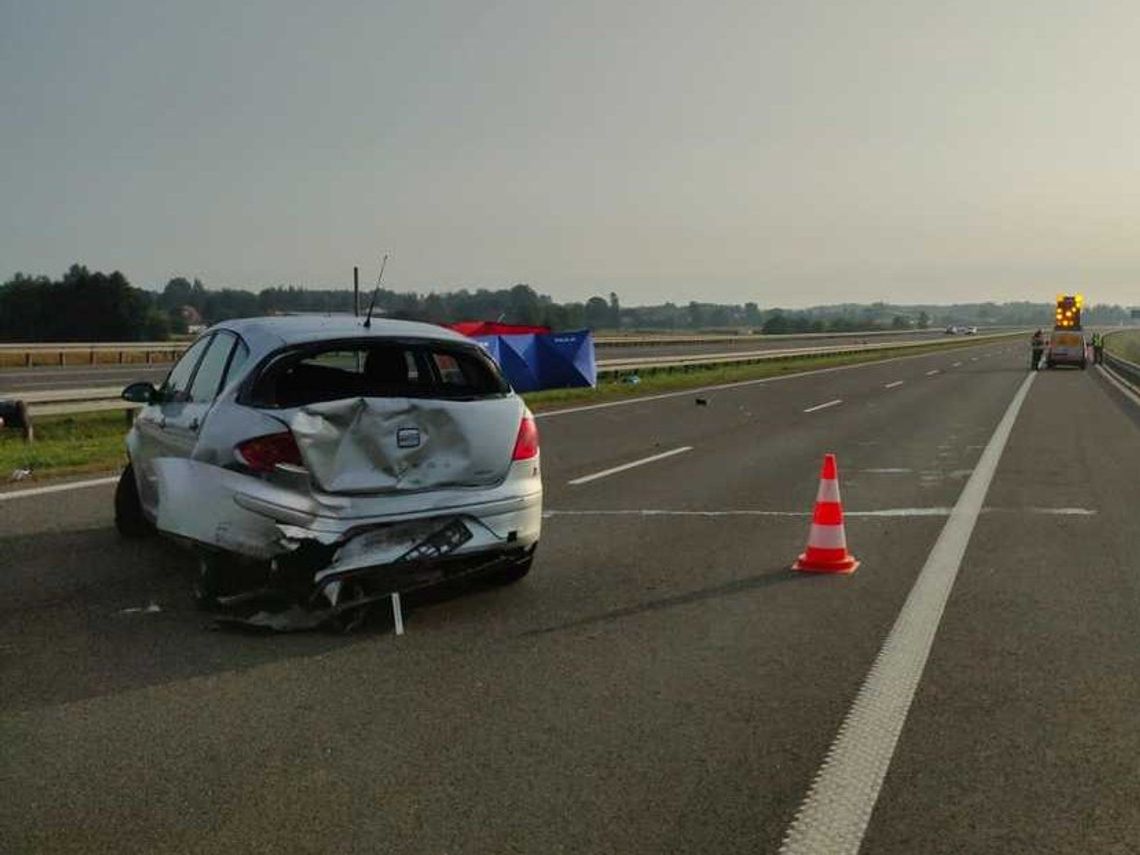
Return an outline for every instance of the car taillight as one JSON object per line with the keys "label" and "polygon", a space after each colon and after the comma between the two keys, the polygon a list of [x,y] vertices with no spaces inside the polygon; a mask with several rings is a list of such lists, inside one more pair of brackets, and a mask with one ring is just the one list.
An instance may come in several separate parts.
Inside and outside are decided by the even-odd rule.
{"label": "car taillight", "polygon": [[241,443],[234,448],[235,457],[253,471],[265,473],[272,471],[278,463],[301,465],[302,461],[299,449],[291,432],[284,432],[260,436]]}
{"label": "car taillight", "polygon": [[537,456],[539,452],[539,437],[535,421],[530,415],[523,416],[518,432],[512,456],[512,461],[528,460]]}

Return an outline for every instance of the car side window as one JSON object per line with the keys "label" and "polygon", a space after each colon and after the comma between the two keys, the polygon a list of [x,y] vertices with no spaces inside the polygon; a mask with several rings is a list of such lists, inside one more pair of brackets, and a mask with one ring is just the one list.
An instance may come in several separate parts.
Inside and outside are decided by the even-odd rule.
{"label": "car side window", "polygon": [[203,357],[193,378],[189,392],[189,401],[196,403],[208,403],[214,400],[220,388],[221,382],[236,338],[230,333],[218,332]]}
{"label": "car side window", "polygon": [[198,340],[188,349],[170,371],[161,389],[162,399],[167,402],[178,403],[185,403],[189,398],[189,385],[199,361],[209,344],[213,339],[212,335]]}
{"label": "car side window", "polygon": [[241,375],[241,370],[248,359],[250,354],[249,348],[241,338],[237,338],[225,375],[220,388],[224,388],[231,383]]}

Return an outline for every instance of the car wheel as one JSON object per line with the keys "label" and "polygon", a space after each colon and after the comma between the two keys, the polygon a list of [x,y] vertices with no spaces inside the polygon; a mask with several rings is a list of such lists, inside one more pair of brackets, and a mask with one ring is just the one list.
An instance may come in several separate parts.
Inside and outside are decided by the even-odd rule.
{"label": "car wheel", "polygon": [[534,560],[535,552],[537,547],[532,547],[524,556],[513,561],[505,566],[490,573],[487,578],[493,585],[508,585],[520,581],[529,573]]}
{"label": "car wheel", "polygon": [[121,537],[134,539],[144,537],[152,533],[154,529],[143,513],[132,464],[128,464],[121,475],[114,495],[115,526]]}

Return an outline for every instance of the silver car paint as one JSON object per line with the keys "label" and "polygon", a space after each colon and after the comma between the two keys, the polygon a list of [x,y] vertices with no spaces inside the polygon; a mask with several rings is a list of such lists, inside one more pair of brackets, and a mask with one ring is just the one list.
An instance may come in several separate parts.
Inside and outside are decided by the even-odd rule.
{"label": "silver car paint", "polygon": [[[368,331],[354,318],[311,318],[253,319],[220,324],[203,335],[225,328],[241,337],[251,353],[243,368],[209,405],[163,404],[144,407],[126,440],[146,513],[164,533],[253,558],[266,559],[295,548],[307,537],[326,544],[347,541],[366,529],[463,515],[476,535],[455,554],[532,546],[540,537],[542,488],[539,458],[511,463],[510,454],[525,406],[515,394],[491,400],[465,401],[353,398],[288,410],[259,409],[236,403],[243,381],[270,354],[287,345],[341,339],[412,339],[472,345],[469,339],[435,326],[377,319]],[[234,462],[233,447],[246,439],[287,429],[292,429],[311,473],[280,466],[270,477],[223,469]],[[378,547],[372,555],[340,551],[354,566],[387,560],[393,549]],[[396,431],[411,427],[421,432],[419,447],[400,448]],[[392,432],[394,436],[377,438],[372,431]],[[173,419],[179,427],[168,433]]]}

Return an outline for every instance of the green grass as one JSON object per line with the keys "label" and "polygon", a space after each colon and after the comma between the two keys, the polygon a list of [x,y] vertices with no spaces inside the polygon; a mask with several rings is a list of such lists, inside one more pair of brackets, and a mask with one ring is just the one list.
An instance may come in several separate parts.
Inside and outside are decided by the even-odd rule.
{"label": "green grass", "polygon": [[[32,479],[117,470],[125,463],[124,437],[127,430],[121,410],[97,413],[42,417],[35,420],[36,441],[26,444],[15,430],[0,430],[0,485],[17,469],[32,469]],[[688,371],[641,373],[639,384],[605,381],[593,388],[547,390],[523,395],[529,406],[536,412],[572,405],[582,405],[771,377],[838,366],[879,361],[888,358],[970,346],[976,341],[966,339],[928,347],[892,348],[861,354],[840,354],[815,357],[773,360],[757,363],[692,368]]]}
{"label": "green grass", "polygon": [[90,472],[111,471],[125,464],[124,437],[127,429],[122,411],[112,411],[64,416],[46,416],[34,420],[36,441],[26,444],[16,430],[0,430],[0,484],[6,482],[15,469],[32,469],[32,479]]}
{"label": "green grass", "polygon": [[1140,331],[1128,331],[1111,334],[1106,340],[1106,348],[1121,358],[1133,362],[1140,363]]}
{"label": "green grass", "polygon": [[600,403],[641,396],[771,377],[838,366],[872,362],[894,357],[947,350],[977,344],[976,340],[964,339],[957,341],[924,347],[891,348],[860,354],[840,354],[801,358],[775,359],[758,363],[700,367],[694,367],[689,370],[639,374],[640,383],[634,384],[611,380],[600,381],[596,388],[557,389],[523,394],[532,411],[539,412],[564,406]]}

